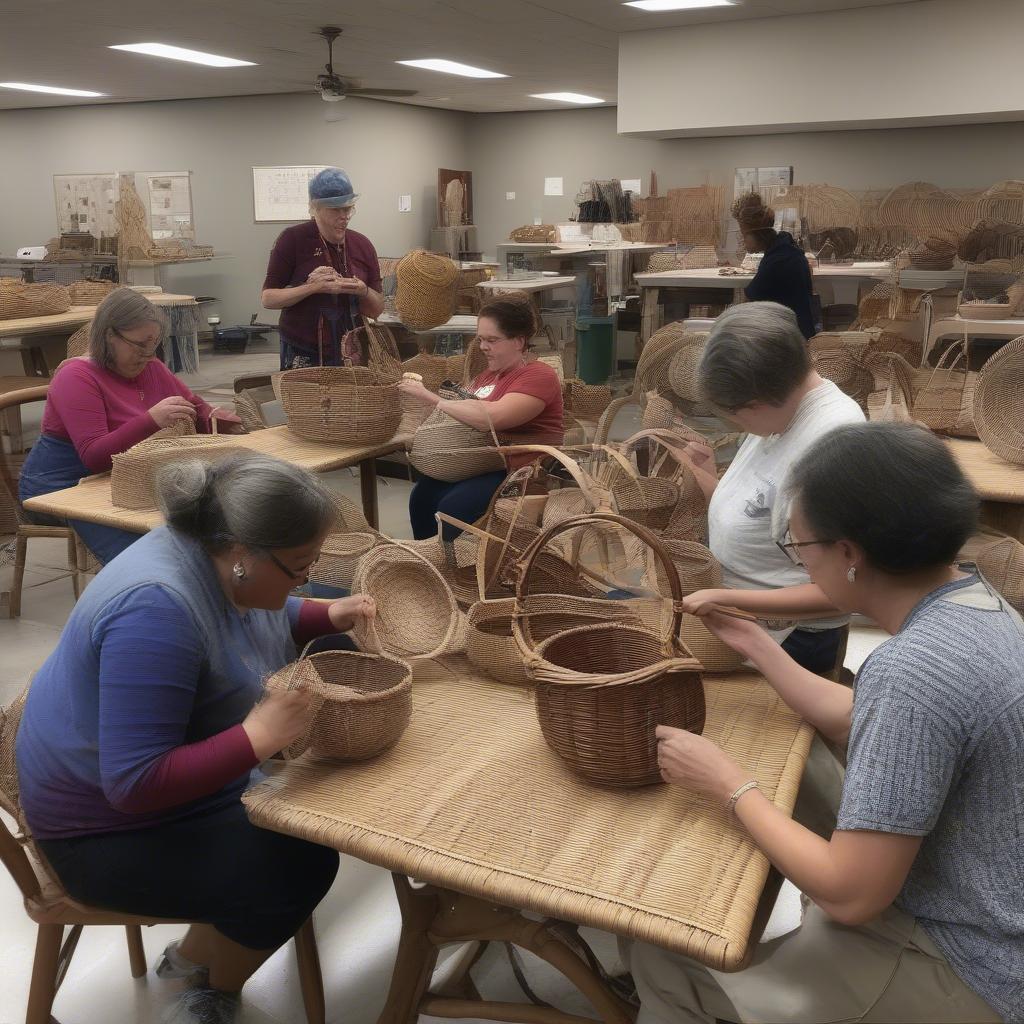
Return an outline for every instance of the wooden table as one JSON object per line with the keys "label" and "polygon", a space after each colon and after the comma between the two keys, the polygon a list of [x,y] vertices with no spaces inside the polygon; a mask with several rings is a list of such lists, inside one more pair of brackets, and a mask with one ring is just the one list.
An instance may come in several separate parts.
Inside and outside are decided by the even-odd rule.
{"label": "wooden table", "polygon": [[[625,1024],[633,1017],[576,955],[553,936],[556,926],[523,918],[521,910],[592,926],[665,946],[723,970],[741,969],[751,951],[760,899],[770,869],[766,858],[720,805],[675,786],[659,785],[628,789],[597,787],[578,777],[549,749],[541,736],[531,691],[494,682],[476,671],[462,655],[415,664],[412,723],[397,744],[374,759],[348,764],[304,755],[249,791],[243,799],[253,823],[334,848],[395,872],[404,925],[389,996],[379,1024],[412,1024],[419,1013],[513,1021],[586,1021],[514,1004],[479,1004],[465,977],[442,997],[425,994],[441,944],[471,939],[515,942],[552,962],[585,993],[606,1024]],[[717,675],[706,687],[708,710],[705,734],[719,742],[758,779],[764,792],[786,813],[792,813],[813,730],[788,708],[758,673]],[[426,890],[409,887],[406,875],[428,883]]]}
{"label": "wooden table", "polygon": [[969,342],[972,337],[993,337],[1011,340],[1024,335],[1024,319],[1008,319],[996,320],[964,318],[958,315],[934,320],[928,331],[924,355],[925,362],[937,342],[943,338],[952,336],[965,339]]}
{"label": "wooden table", "polygon": [[982,498],[981,518],[984,523],[1011,535],[1024,542],[1024,465],[1006,462],[990,451],[981,441],[966,439],[948,439],[947,443],[961,468]]}
{"label": "wooden table", "polygon": [[[407,438],[398,436],[385,443],[362,447],[343,447],[306,441],[291,432],[287,426],[278,426],[244,435],[230,435],[231,441],[254,451],[280,458],[317,473],[353,466],[359,466],[362,503],[367,520],[375,529],[378,524],[377,477],[374,459],[404,448]],[[31,511],[107,525],[133,532],[144,533],[162,523],[162,516],[158,510],[128,510],[114,505],[111,500],[110,473],[87,476],[76,486],[26,500],[23,505]]]}

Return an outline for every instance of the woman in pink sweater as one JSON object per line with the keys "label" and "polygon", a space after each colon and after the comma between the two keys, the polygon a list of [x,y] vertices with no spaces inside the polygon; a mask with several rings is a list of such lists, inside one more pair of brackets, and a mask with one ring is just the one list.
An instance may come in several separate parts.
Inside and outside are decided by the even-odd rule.
{"label": "woman in pink sweater", "polygon": [[[167,330],[165,317],[148,299],[126,287],[110,293],[98,306],[90,330],[89,356],[68,360],[59,367],[50,385],[39,438],[26,460],[19,479],[19,496],[21,500],[73,486],[86,476],[111,470],[112,457],[166,427],[191,419],[199,432],[210,432],[211,418],[217,417],[219,431],[240,431],[240,421],[233,413],[214,409],[195,395],[155,356]],[[138,538],[138,534],[77,520],[68,521],[99,561],[106,564]],[[53,522],[52,518],[25,512],[33,522]]]}

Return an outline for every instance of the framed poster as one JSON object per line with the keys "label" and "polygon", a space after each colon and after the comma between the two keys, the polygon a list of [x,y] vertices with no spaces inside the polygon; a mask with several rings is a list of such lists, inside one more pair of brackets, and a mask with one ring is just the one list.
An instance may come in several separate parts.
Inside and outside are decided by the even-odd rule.
{"label": "framed poster", "polygon": [[322,170],[326,169],[326,165],[292,165],[288,166],[275,166],[253,167],[254,221],[259,222],[294,222],[306,220],[309,216],[308,184],[311,179]]}

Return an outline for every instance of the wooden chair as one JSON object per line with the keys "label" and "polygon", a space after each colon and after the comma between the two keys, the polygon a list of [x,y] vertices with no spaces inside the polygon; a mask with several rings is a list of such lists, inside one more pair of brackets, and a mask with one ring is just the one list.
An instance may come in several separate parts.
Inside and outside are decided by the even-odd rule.
{"label": "wooden chair", "polygon": [[[76,599],[81,593],[83,579],[92,558],[73,528],[67,526],[41,526],[27,522],[17,494],[17,478],[24,452],[16,451],[8,454],[0,444],[0,533],[14,534],[15,545],[13,579],[10,594],[6,595],[8,616],[14,618],[20,616],[23,585],[27,558],[28,540],[46,538],[65,540],[67,545],[67,560]],[[20,417],[21,407],[30,403],[46,401],[48,384],[36,386],[0,394],[0,418],[13,411]]]}
{"label": "wooden chair", "polygon": [[[78,903],[68,895],[32,840],[21,811],[14,748],[15,738],[28,691],[28,687],[8,708],[0,708],[0,808],[14,818],[18,832],[14,833],[0,816],[0,858],[21,891],[26,912],[37,925],[37,937],[25,1024],[58,1024],[51,1016],[53,1001],[69,967],[83,929],[87,924],[125,927],[131,973],[134,978],[145,977],[147,968],[141,932],[141,926],[189,923],[170,919],[148,918],[95,908]],[[302,996],[308,1024],[325,1024],[325,1006],[319,957],[312,919],[308,918],[294,937]]]}

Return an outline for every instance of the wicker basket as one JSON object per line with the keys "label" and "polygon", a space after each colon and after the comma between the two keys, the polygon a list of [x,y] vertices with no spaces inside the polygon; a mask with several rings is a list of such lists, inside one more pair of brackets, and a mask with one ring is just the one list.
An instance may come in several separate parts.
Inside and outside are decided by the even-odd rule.
{"label": "wicker basket", "polygon": [[973,402],[974,421],[979,438],[994,454],[1011,463],[1024,464],[1024,403],[1021,396],[1024,389],[1024,335],[1008,343],[990,358],[978,375]]}
{"label": "wicker basket", "polygon": [[[542,733],[549,746],[575,770],[593,782],[616,786],[646,785],[661,781],[654,728],[660,724],[701,732],[705,717],[704,691],[697,661],[691,657],[679,637],[682,614],[677,608],[682,595],[676,570],[654,533],[622,517],[607,513],[597,513],[557,525],[541,535],[524,558],[517,590],[513,634],[536,686],[535,696]],[[669,575],[675,608],[667,635],[623,622],[601,623],[563,630],[535,646],[527,630],[526,612],[533,566],[543,547],[561,533],[578,526],[605,524],[624,528],[654,549]]]}
{"label": "wicker basket", "polygon": [[357,567],[361,558],[382,541],[380,535],[368,532],[331,533],[324,540],[318,560],[310,570],[309,577],[310,581],[351,591]]}
{"label": "wicker basket", "polygon": [[958,304],[958,313],[961,318],[979,320],[1000,320],[1010,318],[1014,312],[1014,306],[1010,303],[994,303],[969,301]]}
{"label": "wicker basket", "polygon": [[57,314],[65,312],[71,308],[72,303],[68,289],[63,286],[49,283],[27,284],[14,278],[0,278],[0,320],[19,319]]}
{"label": "wicker basket", "polygon": [[378,652],[385,652],[410,659],[435,657],[449,651],[458,625],[459,609],[451,590],[438,569],[419,553],[397,542],[377,544],[360,560],[355,571],[351,589],[353,594],[368,594],[376,600],[377,612],[375,619],[359,622],[353,634],[362,649]]}
{"label": "wicker basket", "polygon": [[90,321],[76,330],[68,339],[67,343],[66,358],[73,358],[88,355],[90,343],[90,337],[92,321]]}
{"label": "wicker basket", "polygon": [[73,305],[97,305],[109,294],[114,290],[114,282],[89,278],[75,282],[68,286],[69,295]]}
{"label": "wicker basket", "polygon": [[1024,615],[1024,545],[1013,537],[1005,536],[985,542],[974,556],[974,561],[982,575],[1003,598],[1019,613]]}
{"label": "wicker basket", "polygon": [[541,224],[537,225],[526,225],[510,230],[509,240],[513,242],[536,242],[543,243],[555,241],[556,229],[553,224]]}
{"label": "wicker basket", "polygon": [[[978,437],[975,415],[975,403],[978,374],[957,368],[960,363],[967,364],[966,343],[956,342],[943,353],[934,369],[918,371],[923,382],[915,394],[913,412],[914,418],[936,432],[957,436]],[[1019,403],[1019,393],[1013,397]]]}
{"label": "wicker basket", "polygon": [[397,282],[396,307],[402,323],[412,331],[427,331],[446,323],[453,316],[457,303],[460,271],[458,265],[448,257],[422,250],[413,250],[398,263],[396,272]]}
{"label": "wicker basket", "polygon": [[956,246],[954,242],[944,238],[932,236],[914,245],[908,252],[908,256],[911,266],[917,269],[933,271],[942,271],[950,269],[953,265],[956,254]]}
{"label": "wicker basket", "polygon": [[409,462],[421,473],[431,478],[448,482],[457,482],[474,476],[506,469],[505,459],[497,449],[500,442],[493,432],[489,434],[462,423],[439,409],[435,409],[415,431],[409,449]]}
{"label": "wicker basket", "polygon": [[409,724],[412,711],[412,670],[409,664],[389,655],[342,651],[328,651],[301,658],[275,673],[267,682],[268,692],[284,691],[299,685],[304,686],[313,696],[310,725],[306,733],[285,750],[286,757],[298,757],[308,748],[317,756],[344,760],[361,760],[376,756],[396,743]]}
{"label": "wicker basket", "polygon": [[306,440],[340,445],[363,446],[384,443],[394,436],[402,419],[402,409],[397,383],[386,379],[378,371],[365,367],[325,367],[321,366],[288,370],[281,374],[276,386],[291,431]]}
{"label": "wicker basket", "polygon": [[576,378],[570,378],[563,382],[563,398],[564,408],[580,420],[597,421],[612,401],[612,390],[606,386],[588,384]]}

